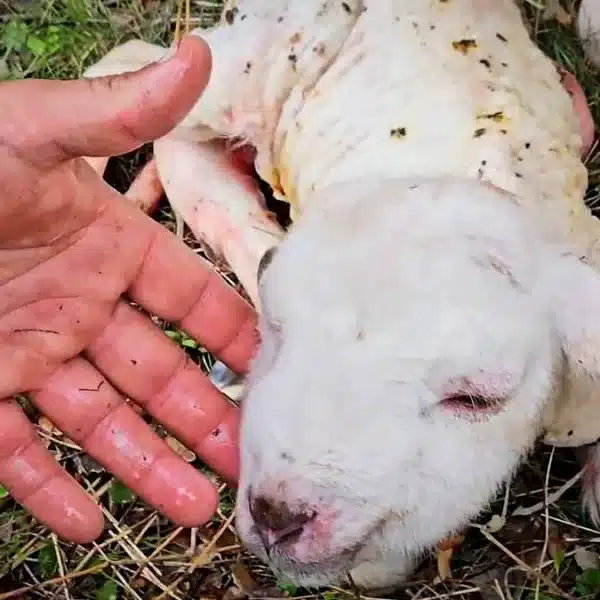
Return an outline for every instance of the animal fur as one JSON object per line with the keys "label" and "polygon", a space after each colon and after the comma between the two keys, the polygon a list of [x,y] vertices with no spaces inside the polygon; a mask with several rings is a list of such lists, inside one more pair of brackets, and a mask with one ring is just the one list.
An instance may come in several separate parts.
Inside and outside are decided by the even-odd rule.
{"label": "animal fur", "polygon": [[[202,34],[213,52],[213,75],[204,96],[175,131],[154,144],[157,167],[170,202],[192,229],[230,263],[261,311],[261,347],[245,387],[241,441],[242,468],[238,497],[238,529],[246,545],[278,571],[304,585],[336,584],[350,571],[357,585],[374,589],[399,583],[422,552],[462,527],[483,509],[539,438],[561,447],[594,444],[600,437],[600,225],[583,202],[587,181],[578,119],[554,65],[533,43],[513,0],[239,0],[226,6],[220,24]],[[288,233],[267,217],[258,190],[228,162],[217,139],[229,139],[254,146],[257,171],[292,208],[293,225]],[[309,510],[314,517],[289,541],[266,549],[249,508],[257,496],[296,514]],[[86,73],[91,77],[133,70],[162,57],[164,49],[136,40],[115,49]],[[600,2],[583,0],[578,25],[591,60],[600,62],[590,26],[600,21]],[[584,505],[597,522],[600,481],[590,476],[584,492]],[[589,449],[590,472],[600,464],[597,444]],[[473,407],[453,401],[458,395],[478,398]],[[258,268],[267,249],[270,263]]]}

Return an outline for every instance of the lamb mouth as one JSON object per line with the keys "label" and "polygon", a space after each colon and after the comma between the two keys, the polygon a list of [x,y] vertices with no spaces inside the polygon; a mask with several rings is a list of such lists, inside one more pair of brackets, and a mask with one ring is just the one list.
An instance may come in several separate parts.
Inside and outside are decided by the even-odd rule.
{"label": "lamb mouth", "polygon": [[339,584],[344,580],[348,581],[349,572],[359,565],[356,561],[359,554],[373,537],[383,530],[389,519],[389,514],[375,521],[356,542],[321,561],[299,562],[275,550],[269,554],[268,562],[271,569],[278,574],[294,581],[298,586],[317,587]]}

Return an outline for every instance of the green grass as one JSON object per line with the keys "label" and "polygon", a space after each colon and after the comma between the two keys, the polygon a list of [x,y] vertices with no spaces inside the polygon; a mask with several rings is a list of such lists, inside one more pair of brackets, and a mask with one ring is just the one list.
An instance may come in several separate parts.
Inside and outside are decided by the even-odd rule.
{"label": "green grass", "polygon": [[[59,542],[0,490],[0,600],[27,586],[21,598],[63,598],[67,600],[164,597],[187,600],[298,595],[312,598],[311,594],[274,580],[265,568],[241,550],[230,523],[234,499],[232,493],[222,486],[221,507],[211,522],[199,529],[178,529],[143,504],[57,432],[40,431],[60,463],[100,499],[108,524],[104,536],[94,544],[85,547]],[[510,486],[506,503],[503,493],[478,523],[485,524],[494,514],[502,526],[483,531],[474,527],[452,561],[453,578],[436,584],[436,558],[429,557],[397,596],[401,598],[509,599],[591,598],[600,593],[600,567],[594,564],[600,535],[581,513],[577,483],[566,491],[546,510],[542,504],[525,514],[513,515],[515,509],[534,506],[556,491],[578,471],[572,453],[542,448],[526,463]],[[173,37],[176,13],[175,1],[148,2],[145,10],[139,0],[0,0],[0,79],[32,77],[74,78],[116,44],[134,36],[167,45]],[[586,91],[595,119],[600,124],[600,77],[586,63],[571,28],[540,20],[539,10],[529,3],[523,5],[540,46],[560,64],[575,73]],[[148,154],[148,148],[111,160],[106,180],[123,192]],[[167,334],[177,341],[207,371],[213,358],[179,332],[161,323]],[[219,14],[219,1],[192,1],[194,24],[210,25]],[[594,149],[589,158],[590,182],[588,201],[594,206],[600,198],[600,154]],[[167,228],[174,229],[173,215],[164,207],[156,216]],[[327,600],[349,595],[341,590],[329,590],[320,595]],[[21,399],[32,420],[38,417],[32,405]],[[192,557],[205,559],[194,569],[190,568]],[[186,242],[203,252],[188,233]],[[500,588],[503,594],[494,596],[492,590]],[[236,279],[224,272],[234,286]]]}

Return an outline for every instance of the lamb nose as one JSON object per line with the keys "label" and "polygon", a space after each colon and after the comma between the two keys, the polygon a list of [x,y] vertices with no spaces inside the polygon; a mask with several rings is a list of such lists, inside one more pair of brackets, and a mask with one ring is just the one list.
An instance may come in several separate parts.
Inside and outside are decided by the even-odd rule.
{"label": "lamb nose", "polygon": [[316,517],[316,511],[293,511],[285,502],[273,500],[263,496],[258,496],[250,499],[250,513],[257,531],[267,550],[271,549],[275,544],[292,543],[299,538],[306,525]]}

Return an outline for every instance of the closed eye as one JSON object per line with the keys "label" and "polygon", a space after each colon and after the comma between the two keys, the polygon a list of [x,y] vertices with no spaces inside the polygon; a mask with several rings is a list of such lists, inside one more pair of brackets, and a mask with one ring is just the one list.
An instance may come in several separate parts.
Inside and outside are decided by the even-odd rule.
{"label": "closed eye", "polygon": [[440,404],[443,409],[454,413],[458,416],[471,416],[495,414],[501,411],[506,401],[506,398],[500,397],[488,397],[481,395],[470,393],[454,393],[443,398]]}

